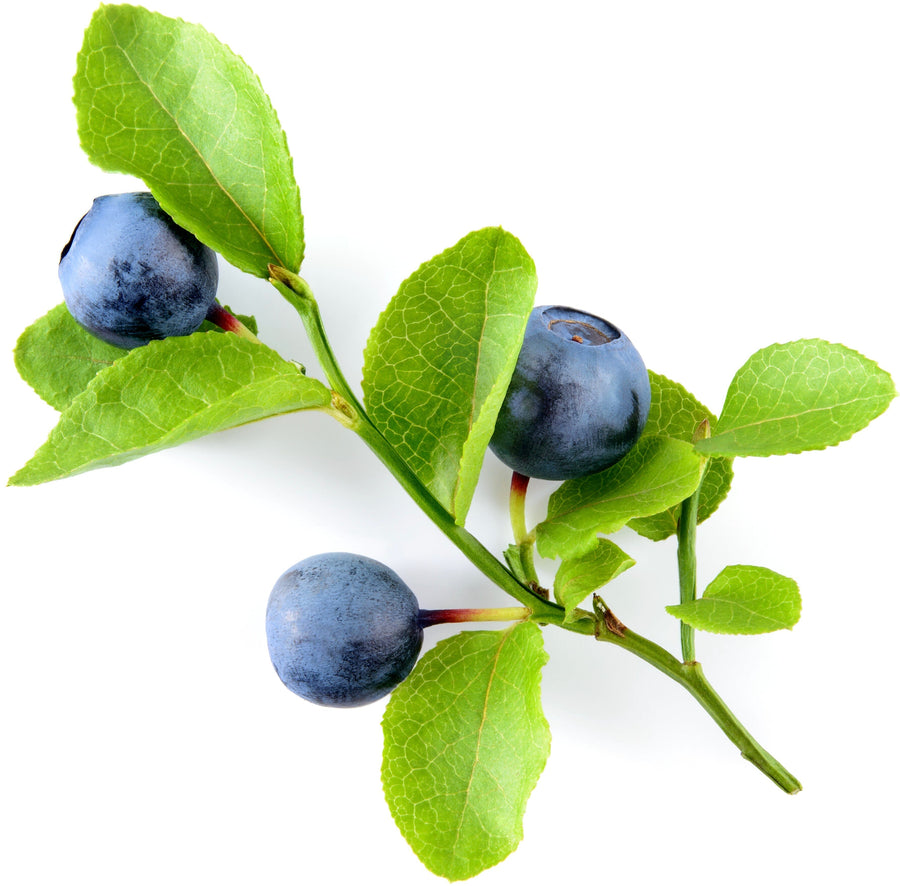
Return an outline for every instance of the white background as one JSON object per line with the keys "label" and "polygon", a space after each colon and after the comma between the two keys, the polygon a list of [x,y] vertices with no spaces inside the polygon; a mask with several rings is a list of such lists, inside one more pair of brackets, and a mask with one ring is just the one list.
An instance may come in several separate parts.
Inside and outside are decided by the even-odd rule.
{"label": "white background", "polygon": [[[900,182],[900,15],[892,2],[376,3],[160,2],[153,8],[202,23],[244,57],[263,80],[288,135],[303,201],[308,247],[304,266],[349,379],[357,379],[367,332],[400,282],[422,262],[476,228],[499,223],[520,237],[539,267],[539,301],[574,304],[607,317],[627,331],[651,368],[678,380],[718,411],[732,373],[756,348],[814,335],[853,346],[900,378],[897,319]],[[2,881],[11,884],[198,884],[440,882],[420,865],[394,826],[379,788],[382,703],[352,712],[307,705],[280,686],[267,657],[262,619],[268,592],[282,570],[314,552],[348,549],[384,560],[401,574],[427,608],[505,603],[414,507],[358,440],[323,415],[297,415],[214,436],[131,464],[39,487],[2,489],[3,584],[0,599]],[[900,409],[896,404],[865,433],[825,453],[738,462],[732,495],[698,537],[701,586],[728,563],[764,564],[799,580],[804,614],[795,630],[757,638],[698,637],[698,653],[712,682],[756,736],[802,780],[805,791],[788,798],[745,762],[685,692],[624,652],[548,629],[543,703],[554,734],[552,756],[529,804],[521,848],[480,883],[595,882],[782,884],[826,878],[884,884],[896,869],[897,805],[897,449]],[[62,300],[55,269],[60,249],[95,195],[138,186],[92,167],[78,147],[69,79],[94,3],[74,0],[49,11],[43,3],[18,4],[6,13],[2,79],[4,117],[2,470],[11,475],[45,438],[56,417],[16,375],[10,352],[21,329]],[[673,542],[655,545],[624,531],[617,539],[639,562],[606,596],[624,623],[675,651],[678,625],[662,608],[677,595]],[[221,299],[259,318],[262,337],[290,357],[313,363],[293,314],[268,285],[222,264]],[[496,551],[507,545],[506,470],[488,455],[470,526]],[[533,520],[552,484],[534,484]]]}

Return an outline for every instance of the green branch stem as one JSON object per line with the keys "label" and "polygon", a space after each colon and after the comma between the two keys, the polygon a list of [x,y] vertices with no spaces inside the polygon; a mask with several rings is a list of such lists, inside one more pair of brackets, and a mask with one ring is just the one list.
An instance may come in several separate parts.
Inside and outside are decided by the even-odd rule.
{"label": "green branch stem", "polygon": [[364,410],[347,382],[330,346],[317,303],[309,286],[304,279],[293,273],[274,265],[269,265],[270,280],[298,313],[303,324],[317,360],[331,387],[357,414],[364,414]]}
{"label": "green branch stem", "polygon": [[[699,492],[700,486],[696,491],[682,503],[678,522],[677,541],[677,559],[679,579],[680,604],[696,601],[697,579],[696,546],[696,534]],[[692,662],[696,660],[694,628],[682,620],[680,627],[682,657],[684,662]]]}
{"label": "green branch stem", "polygon": [[795,794],[801,790],[801,783],[776,759],[759,744],[712,687],[698,662],[694,661],[681,662],[662,647],[626,628],[604,608],[598,613],[597,628],[597,639],[625,649],[658,669],[684,688],[695,698],[747,760],[752,763],[788,794]]}
{"label": "green branch stem", "polygon": [[[489,610],[490,616],[518,619],[526,617],[543,624],[551,624],[610,643],[643,659],[681,685],[696,699],[745,757],[788,793],[800,791],[800,783],[756,742],[709,684],[699,664],[693,661],[683,663],[661,647],[626,628],[607,608],[595,603],[595,613],[579,610],[581,617],[567,620],[564,608],[542,597],[523,583],[475,537],[459,524],[416,476],[372,422],[347,382],[330,347],[316,302],[307,283],[296,275],[281,268],[270,266],[271,280],[299,314],[321,367],[337,398],[341,401],[345,424],[357,433],[422,510],[445,535],[486,577],[525,607]],[[520,479],[515,501],[510,504],[517,544],[528,544],[528,533],[524,534],[524,485]]]}
{"label": "green branch stem", "polygon": [[[457,522],[424,485],[375,426],[344,377],[330,346],[316,301],[306,281],[285,269],[270,266],[269,271],[273,283],[298,312],[317,358],[329,384],[353,414],[352,420],[346,423],[368,446],[422,510],[445,535],[487,578],[529,609],[536,620],[563,626],[565,619],[565,609],[542,598],[522,583],[476,538]],[[585,634],[594,632],[591,624],[584,623],[577,626],[565,626]]]}
{"label": "green branch stem", "polygon": [[[697,586],[696,536],[700,495],[708,463],[705,463],[698,486],[693,494],[682,502],[678,524],[677,537],[677,559],[679,579],[680,604],[690,603],[696,600]],[[685,664],[696,660],[694,628],[682,621],[680,627],[682,657]],[[710,437],[710,425],[707,419],[698,425],[693,438],[694,443]]]}

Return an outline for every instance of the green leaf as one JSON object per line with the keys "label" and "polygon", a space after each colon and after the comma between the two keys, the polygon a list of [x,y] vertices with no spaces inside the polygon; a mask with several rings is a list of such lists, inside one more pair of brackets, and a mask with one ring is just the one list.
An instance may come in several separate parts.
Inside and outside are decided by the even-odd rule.
{"label": "green leaf", "polygon": [[554,595],[557,601],[565,607],[567,620],[571,617],[575,609],[589,594],[603,586],[634,565],[635,561],[613,542],[607,539],[597,539],[596,547],[584,555],[563,560],[554,578]]}
{"label": "green leaf", "polygon": [[527,800],[545,765],[550,749],[550,732],[540,704],[540,675],[546,656],[540,629],[532,623],[522,623],[502,632],[466,631],[441,641],[420,660],[410,677],[393,692],[382,723],[385,737],[382,777],[386,799],[399,829],[421,861],[431,871],[450,880],[467,879],[500,862],[514,850],[522,838],[522,821]]}
{"label": "green leaf", "polygon": [[[20,336],[14,354],[16,366],[21,376],[48,404],[62,412],[73,399],[85,389],[96,374],[127,354],[127,350],[110,345],[88,332],[73,319],[63,302],[27,328]],[[255,334],[258,328],[254,317],[235,314]],[[222,332],[220,328],[205,320],[200,330]]]}
{"label": "green leaf", "polygon": [[15,364],[21,376],[48,404],[61,411],[80,393],[84,390],[97,372],[111,365],[116,360],[126,355],[128,351],[107,344],[85,330],[75,321],[64,303],[57,306],[26,329],[19,338],[14,352]]}
{"label": "green leaf", "polygon": [[454,246],[424,264],[403,283],[372,331],[365,350],[363,386],[367,410],[373,421],[413,471],[460,524],[465,520],[490,437],[517,358],[537,286],[534,264],[516,237],[499,228],[488,228],[468,234]]}
{"label": "green leaf", "polygon": [[85,390],[71,402],[47,440],[28,463],[9,482],[13,485],[32,485],[69,476],[98,467],[115,465],[210,433],[282,413],[330,406],[331,397],[328,389],[265,346],[229,334],[197,333],[190,336],[155,341],[130,351],[104,371],[96,375]]}
{"label": "green leaf", "polygon": [[796,581],[764,567],[733,565],[725,568],[710,584],[700,599],[688,603],[665,607],[668,612],[696,629],[715,633],[748,635],[765,633],[792,627],[798,622],[801,610],[801,599]]}
{"label": "green leaf", "polygon": [[770,456],[820,449],[846,440],[883,412],[896,394],[892,378],[872,361],[847,347],[817,339],[811,339],[770,346],[755,353],[736,374],[731,384],[714,435],[696,445],[704,454],[734,456]]}
{"label": "green leaf", "polygon": [[140,177],[172,218],[240,269],[265,278],[269,262],[296,271],[303,258],[303,227],[299,195],[286,140],[273,107],[253,72],[244,61],[202,27],[128,5],[100,5],[86,30],[74,80],[79,137],[91,161],[107,170]]}
{"label": "green leaf", "polygon": [[[665,436],[691,443],[696,428],[704,419],[709,421],[711,428],[715,429],[716,419],[711,412],[681,385],[661,375],[650,372],[651,392],[651,405],[644,434]],[[729,491],[733,477],[732,462],[731,458],[712,458],[709,462],[700,493],[698,512],[698,523],[710,517],[726,497]],[[658,514],[634,519],[629,522],[628,526],[646,538],[657,541],[667,538],[677,531],[680,507],[677,505]]]}
{"label": "green leaf", "polygon": [[699,483],[703,462],[690,444],[665,437],[642,435],[635,447],[620,461],[603,471],[583,478],[566,481],[550,496],[547,519],[536,527],[538,551],[543,556],[568,558],[583,555],[591,549],[598,534],[615,532],[635,517],[652,515],[675,505],[693,493]]}

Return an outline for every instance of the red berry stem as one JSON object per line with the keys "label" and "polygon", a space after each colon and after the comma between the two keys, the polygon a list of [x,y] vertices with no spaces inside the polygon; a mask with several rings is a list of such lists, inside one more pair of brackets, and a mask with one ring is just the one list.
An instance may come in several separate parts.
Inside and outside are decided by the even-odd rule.
{"label": "red berry stem", "polygon": [[206,315],[206,319],[226,332],[230,332],[248,340],[260,343],[258,337],[244,324],[236,317],[217,302],[213,302]]}
{"label": "red berry stem", "polygon": [[510,516],[515,543],[521,546],[530,540],[525,517],[525,501],[530,478],[513,470],[510,491],[509,502]]}
{"label": "red berry stem", "polygon": [[502,607],[500,608],[467,608],[428,610],[420,610],[419,617],[419,623],[423,628],[439,624],[496,621],[521,621],[531,616],[531,610],[526,607]]}
{"label": "red berry stem", "polygon": [[525,511],[526,496],[530,478],[529,476],[513,471],[510,489],[509,506],[511,525],[515,544],[519,550],[519,558],[524,575],[520,576],[533,588],[540,587],[540,582],[534,565],[534,545],[535,541],[534,532],[528,532]]}

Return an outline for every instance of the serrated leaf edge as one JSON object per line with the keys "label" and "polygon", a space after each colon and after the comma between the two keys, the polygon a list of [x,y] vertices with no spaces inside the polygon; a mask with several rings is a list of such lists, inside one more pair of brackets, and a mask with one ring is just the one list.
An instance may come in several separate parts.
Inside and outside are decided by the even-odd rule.
{"label": "serrated leaf edge", "polygon": [[[694,444],[698,452],[709,457],[767,457],[799,454],[810,451],[822,451],[845,442],[867,427],[886,410],[897,395],[896,386],[890,374],[875,361],[858,351],[844,344],[819,338],[806,338],[783,342],[776,342],[755,351],[742,365],[737,371],[725,395],[722,413],[730,397],[737,388],[737,376],[746,365],[760,352],[772,348],[784,348],[797,344],[823,344],[832,347],[839,347],[859,358],[862,363],[868,364],[890,381],[892,390],[889,397],[887,391],[879,397],[855,398],[852,402],[860,403],[877,400],[887,396],[887,402],[882,410],[862,424],[832,442],[821,444],[809,444],[799,449],[784,449],[772,450],[764,453],[738,452],[733,449],[716,449],[716,441],[727,440],[734,431],[742,431],[751,427],[762,426],[774,420],[750,422],[742,425],[730,427],[718,434],[714,431],[710,437]],[[795,415],[784,416],[774,421],[782,421],[819,412],[826,412],[848,404],[848,403],[833,404],[819,409],[809,409]]]}

